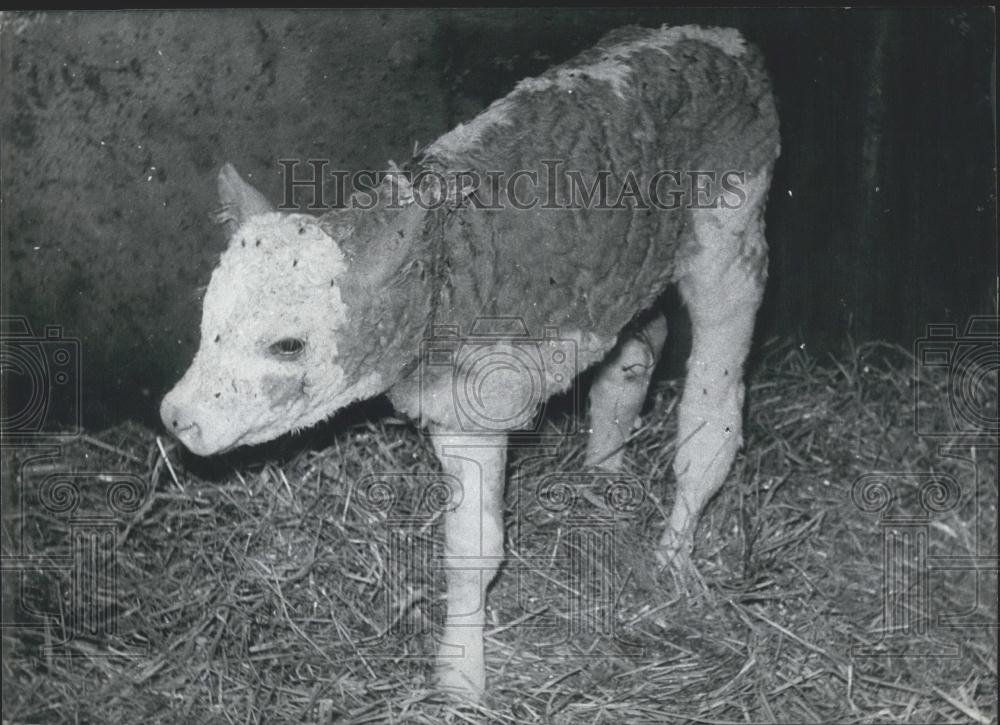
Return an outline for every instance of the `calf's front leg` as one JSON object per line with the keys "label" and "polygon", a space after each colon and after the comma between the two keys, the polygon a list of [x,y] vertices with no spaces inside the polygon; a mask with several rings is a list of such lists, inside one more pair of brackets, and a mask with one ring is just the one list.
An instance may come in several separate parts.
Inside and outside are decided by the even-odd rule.
{"label": "calf's front leg", "polygon": [[483,629],[485,621],[485,593],[503,559],[503,499],[507,442],[505,434],[471,435],[431,428],[434,451],[452,482],[452,504],[445,516],[444,566],[447,578],[447,611],[444,631],[439,644],[437,667],[439,684],[444,689],[463,694],[475,700],[481,697],[485,684]]}

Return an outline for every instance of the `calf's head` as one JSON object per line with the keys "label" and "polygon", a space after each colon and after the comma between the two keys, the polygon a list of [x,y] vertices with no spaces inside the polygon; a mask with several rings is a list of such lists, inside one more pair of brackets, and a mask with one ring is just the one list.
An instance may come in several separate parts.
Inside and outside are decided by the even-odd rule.
{"label": "calf's head", "polygon": [[[354,365],[345,356],[356,356],[371,331],[362,329],[364,315],[352,314],[352,308],[367,306],[382,277],[390,273],[396,261],[375,243],[367,258],[355,253],[354,226],[349,215],[317,217],[276,212],[260,193],[243,181],[229,163],[219,174],[219,192],[230,241],[211,277],[204,299],[200,346],[188,371],[161,403],[160,414],[166,428],[197,455],[213,455],[241,445],[260,443],[319,421],[354,400],[378,394],[386,387],[374,367]],[[385,237],[386,228],[374,233]]]}

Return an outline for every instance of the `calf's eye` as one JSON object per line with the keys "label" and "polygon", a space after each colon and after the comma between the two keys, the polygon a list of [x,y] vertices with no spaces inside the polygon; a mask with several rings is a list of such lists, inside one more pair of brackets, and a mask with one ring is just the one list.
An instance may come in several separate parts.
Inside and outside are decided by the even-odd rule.
{"label": "calf's eye", "polygon": [[304,350],[306,344],[304,340],[296,338],[283,338],[272,344],[268,348],[269,353],[275,356],[288,359],[294,358],[300,355]]}

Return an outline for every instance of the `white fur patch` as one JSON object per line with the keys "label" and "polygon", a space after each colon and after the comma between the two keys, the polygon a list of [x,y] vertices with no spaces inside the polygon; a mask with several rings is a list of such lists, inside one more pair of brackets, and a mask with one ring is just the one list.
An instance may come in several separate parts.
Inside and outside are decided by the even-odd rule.
{"label": "white fur patch", "polygon": [[[338,361],[338,334],[349,314],[340,292],[340,280],[347,270],[346,256],[313,216],[293,214],[268,213],[252,217],[236,231],[213,274],[204,300],[200,347],[193,364],[171,395],[199,424],[203,452],[235,445],[258,443],[315,423],[356,399],[378,394],[381,382],[374,373],[351,385]],[[282,355],[282,341],[303,346],[299,354]]]}

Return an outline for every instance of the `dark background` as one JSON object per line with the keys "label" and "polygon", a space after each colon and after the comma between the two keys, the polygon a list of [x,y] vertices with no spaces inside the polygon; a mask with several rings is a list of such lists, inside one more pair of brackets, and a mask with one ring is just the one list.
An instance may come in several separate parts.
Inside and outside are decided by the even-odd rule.
{"label": "dark background", "polygon": [[[403,163],[411,153],[510,90],[517,81],[575,55],[616,25],[694,24],[734,26],[762,49],[773,79],[782,125],[782,150],[767,211],[772,274],[756,337],[791,338],[817,353],[842,350],[848,340],[885,339],[910,347],[930,323],[964,323],[968,316],[996,311],[995,18],[989,8],[960,9],[536,10],[221,11],[6,14],[0,22],[0,169],[3,314],[26,316],[36,335],[54,323],[81,348],[83,424],[94,428],[130,416],[154,421],[159,397],[182,373],[198,345],[199,295],[225,242],[208,217],[215,205],[215,173],[227,159],[276,202],[281,198],[278,158],[324,158],[336,169],[384,168],[388,158]],[[20,381],[7,369],[4,382],[9,396]]]}

